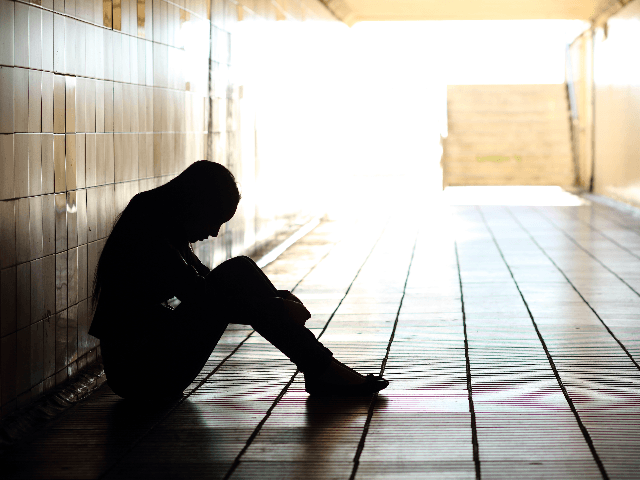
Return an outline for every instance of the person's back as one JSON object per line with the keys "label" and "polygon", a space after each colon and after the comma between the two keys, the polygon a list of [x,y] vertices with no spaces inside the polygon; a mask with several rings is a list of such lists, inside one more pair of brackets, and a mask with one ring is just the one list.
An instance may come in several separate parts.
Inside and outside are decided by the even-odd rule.
{"label": "person's back", "polygon": [[180,295],[184,298],[184,291],[197,291],[204,283],[204,276],[209,272],[191,252],[189,244],[173,237],[154,207],[161,200],[152,191],[138,194],[129,203],[118,219],[103,248],[98,268],[99,286],[94,293],[95,313],[89,334],[101,338],[133,332],[144,331],[152,326],[152,316],[146,313],[163,308],[165,302]]}

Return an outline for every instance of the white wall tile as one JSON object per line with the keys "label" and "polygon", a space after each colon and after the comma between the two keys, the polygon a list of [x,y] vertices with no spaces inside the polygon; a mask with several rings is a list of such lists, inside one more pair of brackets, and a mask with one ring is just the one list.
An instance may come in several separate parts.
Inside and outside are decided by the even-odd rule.
{"label": "white wall tile", "polygon": [[43,33],[42,18],[42,9],[34,7],[29,7],[29,44],[30,68],[35,69],[43,69],[43,60],[42,37]]}
{"label": "white wall tile", "polygon": [[0,64],[4,65],[13,66],[14,64],[14,38],[15,2],[10,0],[0,0]]}
{"label": "white wall tile", "polygon": [[15,23],[14,58],[15,66],[29,68],[29,6],[18,2],[15,2]]}

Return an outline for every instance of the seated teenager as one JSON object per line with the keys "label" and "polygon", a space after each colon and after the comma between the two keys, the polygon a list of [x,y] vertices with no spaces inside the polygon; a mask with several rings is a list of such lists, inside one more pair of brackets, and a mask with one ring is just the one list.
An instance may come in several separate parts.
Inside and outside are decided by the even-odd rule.
{"label": "seated teenager", "polygon": [[[234,176],[222,165],[207,161],[200,161],[193,164],[167,184],[135,196],[118,218],[100,256],[96,273],[93,296],[95,312],[89,333],[101,340],[102,355],[108,383],[115,393],[126,398],[156,398],[180,394],[195,378],[202,369],[229,323],[249,325],[287,356],[304,373],[306,391],[313,395],[369,395],[386,387],[389,383],[380,376],[363,376],[334,358],[331,352],[303,324],[311,315],[297,297],[288,291],[277,289],[251,259],[244,257],[231,258],[211,270],[200,262],[191,249],[191,243],[217,235],[222,225],[233,217],[241,197]],[[166,302],[175,297],[181,302],[176,308],[170,308]]]}

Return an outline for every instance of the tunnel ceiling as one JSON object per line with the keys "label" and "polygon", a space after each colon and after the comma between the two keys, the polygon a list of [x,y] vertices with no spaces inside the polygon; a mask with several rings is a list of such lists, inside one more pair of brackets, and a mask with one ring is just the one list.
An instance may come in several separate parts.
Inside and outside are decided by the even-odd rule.
{"label": "tunnel ceiling", "polygon": [[341,20],[350,26],[359,21],[436,20],[499,20],[522,19],[572,19],[589,20],[604,7],[613,2],[610,0],[323,0],[326,6]]}

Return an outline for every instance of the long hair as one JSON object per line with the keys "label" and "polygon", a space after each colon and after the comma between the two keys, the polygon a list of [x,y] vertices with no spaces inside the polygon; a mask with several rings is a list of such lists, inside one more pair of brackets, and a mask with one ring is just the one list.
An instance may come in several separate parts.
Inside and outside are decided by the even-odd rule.
{"label": "long hair", "polygon": [[[192,164],[181,173],[166,184],[141,194],[136,195],[123,211],[116,217],[111,232],[106,241],[96,268],[92,294],[92,308],[96,308],[102,289],[106,283],[119,280],[113,275],[125,275],[125,272],[112,272],[109,266],[112,259],[124,256],[130,246],[122,243],[131,240],[131,235],[143,221],[148,224],[157,224],[175,218],[187,209],[208,204],[226,211],[240,201],[240,193],[234,176],[225,166],[214,162],[201,160]],[[145,213],[144,219],[131,214],[131,205],[135,199],[138,209]]]}

